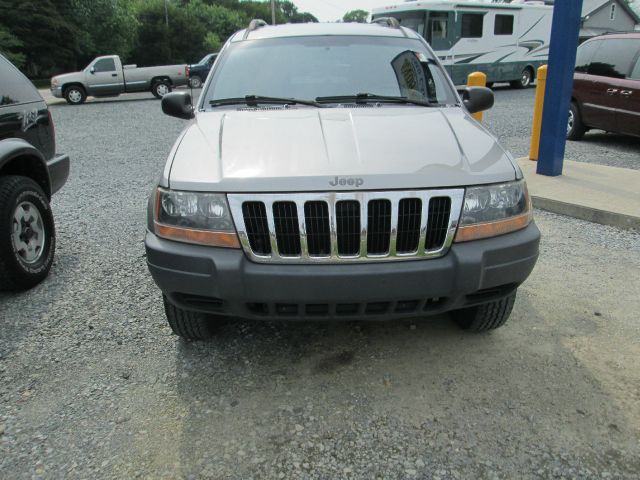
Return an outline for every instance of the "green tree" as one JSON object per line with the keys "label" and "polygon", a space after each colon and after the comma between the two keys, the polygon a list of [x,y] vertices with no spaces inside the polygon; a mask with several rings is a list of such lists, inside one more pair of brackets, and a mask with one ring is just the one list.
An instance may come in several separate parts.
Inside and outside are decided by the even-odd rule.
{"label": "green tree", "polygon": [[343,22],[349,22],[366,23],[369,14],[366,10],[356,9],[358,10],[353,10],[346,13],[343,17]]}
{"label": "green tree", "polygon": [[0,26],[0,54],[4,55],[6,58],[19,68],[23,66],[26,60],[26,55],[21,50],[23,43],[4,27]]}

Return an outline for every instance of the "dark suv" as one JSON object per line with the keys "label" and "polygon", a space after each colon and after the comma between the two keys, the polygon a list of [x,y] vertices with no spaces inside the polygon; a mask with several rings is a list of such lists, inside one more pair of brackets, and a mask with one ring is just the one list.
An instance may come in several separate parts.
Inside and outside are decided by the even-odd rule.
{"label": "dark suv", "polygon": [[640,33],[606,35],[591,39],[582,44],[578,50],[574,77],[573,92],[567,127],[567,138],[571,140],[580,140],[586,131],[592,128],[636,136],[640,136]]}
{"label": "dark suv", "polygon": [[55,154],[54,126],[47,105],[29,80],[4,57],[0,54],[0,290],[13,290],[30,288],[46,277],[52,265],[55,248],[55,231],[53,217],[49,203],[52,195],[62,187],[68,177],[69,167],[69,156]]}
{"label": "dark suv", "polygon": [[189,83],[192,88],[200,88],[206,79],[219,53],[209,53],[196,64],[188,65],[188,71]]}

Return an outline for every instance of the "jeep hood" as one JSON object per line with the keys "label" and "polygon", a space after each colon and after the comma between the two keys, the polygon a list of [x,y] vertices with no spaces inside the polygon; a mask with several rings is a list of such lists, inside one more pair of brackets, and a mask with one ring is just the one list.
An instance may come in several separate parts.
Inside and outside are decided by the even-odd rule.
{"label": "jeep hood", "polygon": [[356,183],[365,190],[404,189],[462,186],[515,180],[516,168],[511,158],[488,132],[460,108],[430,108],[405,106],[358,108],[225,109],[198,113],[175,144],[161,182],[173,189],[228,192],[259,192],[353,190]]}

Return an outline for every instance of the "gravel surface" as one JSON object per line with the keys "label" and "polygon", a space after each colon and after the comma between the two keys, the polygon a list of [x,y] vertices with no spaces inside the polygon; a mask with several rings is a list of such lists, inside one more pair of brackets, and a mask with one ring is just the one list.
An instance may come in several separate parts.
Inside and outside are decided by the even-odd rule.
{"label": "gravel surface", "polygon": [[[535,92],[535,88],[524,90],[514,90],[507,87],[498,86],[494,89],[495,97],[495,106],[485,114],[485,123],[490,130],[496,134],[505,147],[509,149],[516,158],[529,155],[531,130]],[[592,130],[586,134],[582,141],[567,141],[565,158],[577,161],[635,169],[640,169],[640,138],[636,138],[597,130]]]}
{"label": "gravel surface", "polygon": [[70,180],[52,202],[58,229],[58,251],[51,275],[44,283],[24,294],[0,294],[0,469],[3,478],[295,478],[386,479],[637,478],[640,467],[640,335],[637,317],[640,307],[640,235],[537,211],[537,222],[544,235],[541,258],[529,281],[520,289],[513,316],[505,327],[489,335],[469,335],[455,329],[447,316],[392,323],[238,323],[227,326],[212,343],[184,343],[171,334],[164,318],[160,295],[146,269],[143,244],[146,199],[184,122],[161,115],[159,102],[143,94],[127,102],[96,102],[79,107],[53,106],[59,150],[70,154],[73,162]]}

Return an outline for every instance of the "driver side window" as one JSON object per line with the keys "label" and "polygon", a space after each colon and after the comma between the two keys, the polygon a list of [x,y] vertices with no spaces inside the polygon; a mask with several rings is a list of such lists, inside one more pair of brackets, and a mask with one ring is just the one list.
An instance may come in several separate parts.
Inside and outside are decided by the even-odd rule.
{"label": "driver side window", "polygon": [[116,70],[115,63],[114,59],[110,58],[104,58],[106,59],[101,59],[96,62],[93,67],[96,73],[101,72],[111,72]]}

